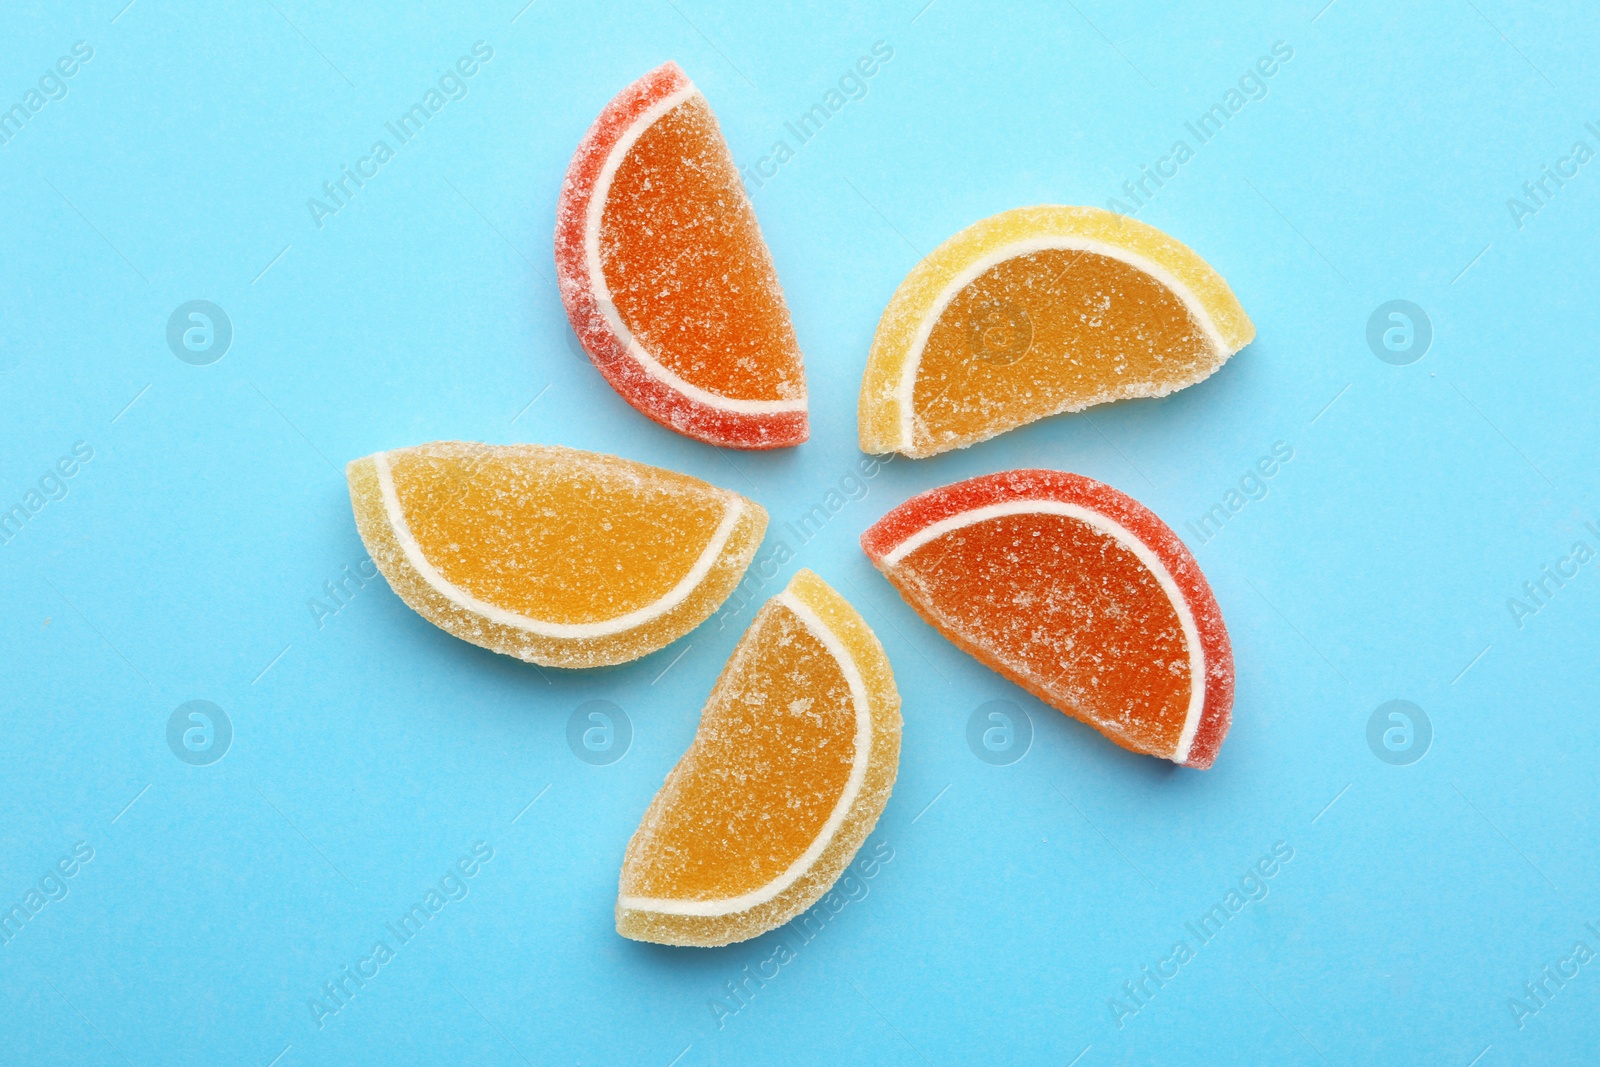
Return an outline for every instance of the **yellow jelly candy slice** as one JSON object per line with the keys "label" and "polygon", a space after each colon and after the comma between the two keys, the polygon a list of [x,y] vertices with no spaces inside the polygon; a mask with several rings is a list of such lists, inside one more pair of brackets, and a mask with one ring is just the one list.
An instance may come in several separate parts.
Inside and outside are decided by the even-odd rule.
{"label": "yellow jelly candy slice", "polygon": [[368,551],[399,597],[425,618],[457,637],[500,653],[552,667],[590,667],[631,661],[663,647],[707,619],[733,591],[759,545],[767,523],[766,510],[752,501],[694,478],[616,457],[553,446],[437,442],[368,456],[348,464],[347,474],[357,526]]}
{"label": "yellow jelly candy slice", "polygon": [[716,946],[749,939],[785,923],[820,899],[840,876],[870,832],[888,799],[897,772],[901,730],[900,701],[888,660],[875,636],[852,606],[814,574],[801,569],[783,592],[768,601],[739,642],[708,700],[694,741],[652,802],[625,852],[616,911],[617,931],[628,938],[674,945]]}
{"label": "yellow jelly candy slice", "polygon": [[872,453],[897,452],[918,458],[964,447],[1044,417],[1125,398],[1163,396],[1205,379],[1254,337],[1254,327],[1223,278],[1186,245],[1141,222],[1093,207],[1041,206],[1015,209],[985,219],[954,235],[914,268],[894,294],[877,327],[862,386],[858,412],[861,448]]}

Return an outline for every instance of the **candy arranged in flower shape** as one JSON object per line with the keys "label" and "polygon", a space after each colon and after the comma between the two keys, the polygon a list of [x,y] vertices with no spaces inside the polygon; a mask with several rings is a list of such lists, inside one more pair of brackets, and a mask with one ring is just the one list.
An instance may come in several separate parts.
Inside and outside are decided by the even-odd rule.
{"label": "candy arranged in flower shape", "polygon": [[859,403],[859,434],[863,451],[923,457],[970,445],[1043,417],[1120,399],[1163,396],[1203,380],[1254,337],[1254,327],[1222,277],[1184,244],[1134,219],[1093,208],[1044,206],[1011,210],[980,221],[950,238],[916,266],[897,289],[880,321],[869,356]]}
{"label": "candy arranged in flower shape", "polygon": [[560,194],[554,255],[563,302],[573,328],[595,364],[622,397],[650,418],[694,438],[735,448],[771,448],[799,444],[809,433],[802,357],[771,259],[740,177],[708,103],[679,67],[669,62],[630,85],[604,109],[577,149]]}
{"label": "candy arranged in flower shape", "polygon": [[1234,685],[1231,647],[1219,608],[1195,560],[1174,533],[1149,510],[1116,489],[1078,475],[1045,470],[1019,470],[981,477],[921,494],[895,509],[866,531],[861,542],[868,556],[916,611],[957,646],[1061,711],[1087,722],[1125,748],[1201,768],[1211,766],[1229,727]]}
{"label": "candy arranged in flower shape", "polygon": [[617,931],[630,938],[667,944],[713,946],[744,940],[780,926],[819,900],[842,873],[873,827],[890,794],[897,771],[901,725],[898,692],[880,643],[851,605],[809,571],[801,570],[782,593],[768,601],[736,646],[703,711],[696,738],[655,797],[626,849],[616,910]]}
{"label": "candy arranged in flower shape", "polygon": [[767,523],[766,511],[753,501],[688,476],[615,457],[559,447],[440,442],[371,455],[350,463],[347,472],[357,527],[371,556],[401,599],[430,621],[463,640],[525,660],[558,667],[587,667],[631,661],[665,646],[709,617],[734,589],[759,545]]}

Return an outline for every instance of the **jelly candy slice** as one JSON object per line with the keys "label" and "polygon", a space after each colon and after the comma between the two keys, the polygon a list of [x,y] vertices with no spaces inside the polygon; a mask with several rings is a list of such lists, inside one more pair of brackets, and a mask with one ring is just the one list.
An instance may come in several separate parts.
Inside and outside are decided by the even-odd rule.
{"label": "jelly candy slice", "polygon": [[885,807],[897,773],[901,726],[900,703],[889,664],[876,637],[850,604],[812,573],[801,569],[784,591],[767,602],[739,642],[707,701],[695,739],[650,805],[625,851],[616,910],[617,932],[629,938],[666,944],[713,946],[749,939],[785,923],[820,899],[847,867]]}
{"label": "jelly candy slice", "polygon": [[1188,247],[1146,224],[1096,208],[1041,206],[1011,210],[980,221],[947,240],[913,269],[894,294],[877,327],[862,386],[858,412],[861,448],[872,453],[897,452],[919,458],[972,444],[1041,418],[1119,399],[1162,396],[1205,379],[1254,337],[1254,327],[1223,278]]}
{"label": "jelly candy slice", "polygon": [[347,473],[358,530],[375,563],[404,602],[439,627],[464,640],[527,661],[558,667],[590,667],[631,661],[663,647],[707,619],[734,589],[760,543],[768,518],[763,508],[749,499],[685,475],[606,455],[550,446],[437,442],[368,456],[349,463]]}
{"label": "jelly candy slice", "polygon": [[1234,685],[1231,648],[1220,610],[1195,560],[1175,534],[1148,509],[1110,486],[1074,474],[1045,470],[1017,470],[977,478],[921,494],[887,514],[861,537],[864,551],[914,609],[956,645],[1047,703],[1093,726],[1122,747],[1194,767],[1211,767],[1229,727]]}
{"label": "jelly candy slice", "polygon": [[599,370],[627,402],[649,417],[687,436],[734,448],[772,448],[798,444],[809,435],[803,361],[771,259],[735,165],[708,102],[676,64],[666,63],[629,86],[607,105],[578,147],[560,193],[554,252],[562,299],[574,330]]}

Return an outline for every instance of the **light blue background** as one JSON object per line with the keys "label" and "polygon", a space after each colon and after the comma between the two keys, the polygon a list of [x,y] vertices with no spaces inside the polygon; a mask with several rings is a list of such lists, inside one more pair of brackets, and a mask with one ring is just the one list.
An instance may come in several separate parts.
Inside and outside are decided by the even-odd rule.
{"label": "light blue background", "polygon": [[[700,0],[335,6],[295,0],[9,4],[0,35],[0,108],[12,105],[79,39],[95,56],[0,152],[0,509],[12,506],[80,439],[95,455],[0,553],[5,738],[0,750],[0,904],[16,902],[80,839],[95,855],[0,953],[0,1060],[25,1064],[629,1063],[1576,1064],[1600,1041],[1600,962],[1583,968],[1519,1026],[1507,1002],[1600,922],[1595,805],[1598,569],[1592,562],[1519,627],[1506,604],[1600,520],[1594,291],[1600,162],[1590,162],[1519,229],[1505,203],[1600,119],[1600,19],[1580,4],[1461,0],[1041,5],[782,3],[728,13]],[[898,785],[874,836],[894,860],[721,1029],[709,1003],[794,930],[722,950],[668,950],[619,939],[611,919],[619,857],[645,805],[692,735],[702,701],[754,606],[634,665],[580,674],[538,670],[449,638],[373,582],[319,628],[307,602],[363,557],[340,472],[350,458],[436,438],[550,442],[606,451],[693,473],[757,498],[780,527],[823,498],[856,463],[856,388],[879,312],[917,257],[978,217],[1033,202],[1104,204],[1280,40],[1295,54],[1139,214],[1207,256],[1253,315],[1259,339],[1201,387],[1044,423],[955,455],[890,465],[782,570],[812,567],[861,608],[896,665],[907,720]],[[572,149],[604,102],[643,71],[673,57],[708,94],[740,163],[751,164],[879,40],[894,58],[754,196],[808,360],[813,440],[777,455],[725,453],[666,432],[628,408],[575,352],[551,278],[555,198]],[[1133,493],[1190,541],[1229,621],[1239,676],[1233,729],[1214,771],[1199,774],[1124,753],[965,658],[918,620],[859,554],[858,532],[915,491],[1022,464],[1077,470]],[[495,850],[469,887],[319,1030],[307,1004],[480,839]],[[321,230],[305,205],[481,39],[494,59]],[[1279,841],[1294,859],[1120,1029],[1109,1004]],[[1380,362],[1365,343],[1367,316],[1389,299],[1414,300],[1432,317],[1432,350],[1408,367]],[[634,725],[631,751],[609,767],[579,762],[565,743],[568,715],[588,699],[614,700]],[[220,363],[192,367],[167,350],[167,316],[196,297],[225,307],[236,336]],[[223,706],[235,735],[220,763],[190,767],[167,748],[167,717],[191,698]],[[1036,736],[1019,763],[991,767],[967,748],[968,715],[995,698],[1024,707]],[[1368,748],[1367,717],[1391,698],[1421,705],[1435,734],[1421,762],[1393,767]],[[1188,528],[1280,440],[1295,457],[1206,544]]]}

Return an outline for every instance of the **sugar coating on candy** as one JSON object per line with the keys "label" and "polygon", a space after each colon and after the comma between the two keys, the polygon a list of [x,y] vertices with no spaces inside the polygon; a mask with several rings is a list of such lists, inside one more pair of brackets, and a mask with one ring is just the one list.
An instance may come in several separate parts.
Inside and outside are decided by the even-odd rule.
{"label": "sugar coating on candy", "polygon": [[1111,257],[1073,250],[1053,249],[1013,257],[994,265],[959,292],[937,319],[925,345],[913,391],[918,434],[937,448],[978,440],[1046,416],[1131,396],[1156,396],[1208,374],[1218,360],[1208,336],[1183,302],[1151,276]]}
{"label": "sugar coating on candy", "polygon": [[983,220],[950,238],[907,275],[880,319],[864,377],[859,411],[862,448],[870,452],[898,451],[917,458],[964,447],[1037,419],[1121,399],[1162,396],[1205,379],[1253,337],[1253,326],[1222,278],[1186,246],[1149,226],[1099,209],[1047,207],[1017,209]]}
{"label": "sugar coating on candy", "polygon": [[799,443],[807,434],[804,365],[772,261],[732,157],[708,103],[679,68],[669,62],[628,87],[603,111],[574,156],[558,205],[556,259],[562,297],[574,329],[597,366],[628,401],[650,417],[688,435],[732,447],[766,448]]}
{"label": "sugar coating on candy", "polygon": [[[757,889],[778,877],[818,834],[843,790],[854,762],[855,706],[843,672],[823,645],[790,610],[776,604],[759,623],[758,637],[738,651],[726,681],[713,693],[702,715],[691,758],[669,781],[634,854],[626,891],[630,895],[706,900],[737,896]],[[729,805],[729,797],[760,798],[760,804]]]}
{"label": "sugar coating on candy", "polygon": [[768,602],[742,637],[705,706],[695,739],[656,795],[628,846],[619,883],[617,929],[627,937],[673,944],[712,945],[747,939],[787,921],[821,897],[849,863],[888,800],[897,768],[900,729],[899,698],[882,647],[850,605],[813,574],[802,570],[783,593]]}
{"label": "sugar coating on candy", "polygon": [[607,286],[626,326],[671,371],[696,385],[723,396],[747,399],[804,400],[805,387],[797,342],[778,290],[776,274],[710,107],[702,96],[692,95],[657,120],[637,140],[613,178],[602,218],[600,245]]}
{"label": "sugar coating on candy", "polygon": [[1231,650],[1216,601],[1188,550],[1159,519],[1132,499],[1093,480],[1053,471],[1015,471],[979,478],[922,494],[889,514],[862,537],[863,548],[910,605],[953,642],[1053,706],[1094,726],[1123,747],[1199,767],[1210,766],[1230,722],[1233,685]]}
{"label": "sugar coating on candy", "polygon": [[665,646],[712,614],[737,584],[764,533],[766,512],[751,500],[684,475],[613,457],[552,446],[440,442],[368,456],[349,465],[348,475],[358,528],[377,566],[405,602],[441,628],[475,644],[541,664],[576,667],[625,662]]}
{"label": "sugar coating on candy", "polygon": [[1178,615],[1153,575],[1132,552],[1078,518],[1038,513],[1004,516],[957,530],[914,551],[899,564],[896,578],[906,593],[939,619],[939,625],[983,646],[1010,670],[1025,675],[1065,704],[1142,751],[1174,751],[1188,709],[1191,681],[1184,636]]}

